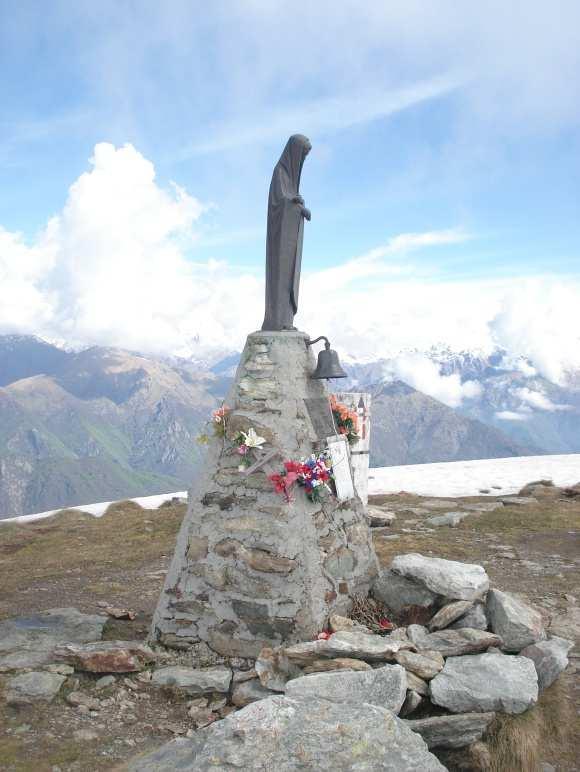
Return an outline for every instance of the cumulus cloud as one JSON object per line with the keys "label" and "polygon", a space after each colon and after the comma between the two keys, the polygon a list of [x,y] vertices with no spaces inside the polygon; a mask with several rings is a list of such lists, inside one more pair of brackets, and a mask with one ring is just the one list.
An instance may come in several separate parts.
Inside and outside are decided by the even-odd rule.
{"label": "cumulus cloud", "polygon": [[[149,353],[195,356],[217,350],[240,350],[249,331],[259,328],[263,313],[263,276],[222,262],[195,260],[198,235],[206,205],[179,186],[163,187],[157,182],[153,165],[129,144],[119,148],[105,143],[96,145],[89,169],[71,185],[63,210],[51,219],[33,243],[0,228],[0,332],[29,332],[77,346],[96,344],[118,346]],[[472,237],[460,228],[398,235],[364,254],[328,269],[308,272],[305,265],[296,325],[314,335],[326,334],[342,355],[360,361],[387,358],[395,360],[394,375],[451,406],[477,396],[477,384],[461,383],[458,375],[444,375],[423,353],[436,346],[489,354],[500,346],[512,362],[519,358],[554,382],[564,381],[568,370],[580,367],[580,283],[543,277],[532,280],[442,281],[422,270],[419,252],[428,249],[443,250]]]}
{"label": "cumulus cloud", "polygon": [[578,282],[535,279],[528,279],[520,282],[505,293],[500,309],[490,324],[491,335],[498,346],[512,352],[516,352],[528,359],[540,373],[553,382],[561,385],[565,385],[568,371],[577,368],[580,360],[580,303]]}
{"label": "cumulus cloud", "polygon": [[571,406],[553,403],[544,393],[525,387],[515,389],[515,394],[524,404],[524,408],[527,407],[550,412],[563,411],[571,409]]}
{"label": "cumulus cloud", "polygon": [[473,381],[462,381],[457,373],[446,375],[441,374],[440,367],[425,355],[418,353],[410,353],[397,356],[389,366],[389,373],[421,392],[430,396],[451,407],[458,407],[464,399],[471,399],[480,396],[482,390],[480,385]]}

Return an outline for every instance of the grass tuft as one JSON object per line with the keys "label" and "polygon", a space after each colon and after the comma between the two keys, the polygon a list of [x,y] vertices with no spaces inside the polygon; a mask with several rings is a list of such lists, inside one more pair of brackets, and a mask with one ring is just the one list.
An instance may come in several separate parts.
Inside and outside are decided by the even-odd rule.
{"label": "grass tuft", "polygon": [[516,715],[498,714],[491,728],[487,739],[491,755],[491,772],[537,772],[542,761],[569,743],[571,729],[574,725],[574,711],[562,682],[558,680],[542,694],[536,706],[522,714]]}

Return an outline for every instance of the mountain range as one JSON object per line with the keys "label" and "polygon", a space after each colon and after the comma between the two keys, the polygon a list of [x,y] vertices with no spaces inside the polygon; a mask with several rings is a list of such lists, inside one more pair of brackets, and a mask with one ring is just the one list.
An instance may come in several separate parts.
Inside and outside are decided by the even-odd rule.
{"label": "mountain range", "polygon": [[[94,501],[174,491],[189,486],[200,468],[201,448],[196,439],[211,411],[227,393],[239,355],[231,352],[205,361],[158,359],[118,349],[92,347],[82,351],[68,351],[32,336],[0,335],[0,518]],[[438,351],[429,354],[445,376],[456,372],[461,381],[472,380],[478,385],[477,394],[454,409],[395,377],[390,359],[345,365],[350,377],[340,384],[341,390],[364,390],[373,393],[371,465],[375,466],[580,451],[580,391],[556,386],[523,367],[508,366],[504,360]]]}

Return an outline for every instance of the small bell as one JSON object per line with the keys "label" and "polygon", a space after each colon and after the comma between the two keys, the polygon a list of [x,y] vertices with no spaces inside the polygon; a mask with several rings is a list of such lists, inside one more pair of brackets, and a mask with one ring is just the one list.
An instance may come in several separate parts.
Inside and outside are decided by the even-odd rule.
{"label": "small bell", "polygon": [[329,340],[324,336],[323,335],[306,345],[311,345],[322,339],[325,339],[325,349],[319,352],[317,366],[310,378],[319,379],[344,378],[349,376],[341,366],[337,352],[331,349]]}

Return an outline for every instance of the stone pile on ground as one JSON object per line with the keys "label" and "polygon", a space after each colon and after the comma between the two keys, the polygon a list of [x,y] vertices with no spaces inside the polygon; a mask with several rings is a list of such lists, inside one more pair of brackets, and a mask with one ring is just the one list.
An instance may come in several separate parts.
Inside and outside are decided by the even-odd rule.
{"label": "stone pile on ground", "polygon": [[[355,759],[371,770],[419,768],[427,770],[443,768],[427,749],[477,748],[497,713],[519,714],[531,708],[538,700],[539,691],[549,686],[566,666],[570,642],[546,635],[540,614],[514,596],[491,587],[483,567],[412,554],[398,556],[374,584],[373,595],[397,615],[411,607],[424,607],[431,620],[425,625],[411,624],[381,636],[343,616],[331,615],[328,629],[318,639],[284,647],[262,649],[252,671],[233,671],[228,700],[240,710],[196,733],[192,739],[169,743],[151,756],[134,762],[130,769],[137,772],[174,767],[203,770],[232,758],[244,769],[297,769],[291,760],[301,753],[300,768],[351,769]],[[390,724],[391,740],[385,750],[385,726],[375,735],[378,718]],[[420,736],[426,745],[418,746],[402,728]],[[190,680],[182,679],[182,688],[189,689]],[[392,766],[385,763],[383,753],[388,753]],[[338,737],[335,725],[340,722],[342,729]]]}
{"label": "stone pile on ground", "polygon": [[[318,639],[262,650],[254,665],[246,660],[220,660],[210,667],[193,667],[191,654],[167,651],[135,641],[100,641],[106,617],[83,614],[74,609],[58,609],[0,623],[0,661],[5,700],[16,707],[61,702],[78,717],[94,721],[118,708],[131,718],[138,702],[165,698],[182,711],[182,719],[166,726],[175,735],[185,736],[132,763],[133,772],[167,768],[201,770],[234,763],[243,769],[352,769],[357,765],[368,770],[445,769],[431,750],[464,748],[485,750],[485,736],[497,713],[521,714],[536,703],[540,691],[550,686],[567,665],[570,641],[546,635],[540,613],[513,595],[491,587],[483,567],[409,554],[397,556],[374,583],[372,595],[399,620],[410,610],[422,609],[424,623],[397,627],[387,634],[377,634],[358,622],[334,613]],[[96,740],[98,734],[83,727],[82,731]]]}

